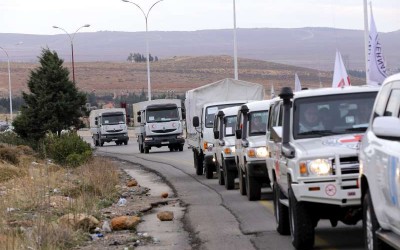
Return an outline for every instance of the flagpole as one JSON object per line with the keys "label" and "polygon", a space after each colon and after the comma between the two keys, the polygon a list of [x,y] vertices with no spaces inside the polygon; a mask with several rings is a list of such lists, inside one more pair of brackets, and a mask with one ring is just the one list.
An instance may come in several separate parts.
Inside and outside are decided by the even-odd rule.
{"label": "flagpole", "polygon": [[366,84],[369,84],[368,69],[368,58],[369,42],[369,38],[368,19],[368,13],[367,4],[367,0],[363,0],[364,2],[364,35],[365,57],[365,68],[366,80]]}

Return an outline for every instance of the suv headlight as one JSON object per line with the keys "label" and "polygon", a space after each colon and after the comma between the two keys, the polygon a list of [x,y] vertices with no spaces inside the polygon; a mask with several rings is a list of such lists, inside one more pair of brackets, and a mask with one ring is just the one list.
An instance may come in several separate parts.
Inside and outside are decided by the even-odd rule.
{"label": "suv headlight", "polygon": [[225,147],[224,149],[224,153],[227,155],[234,154],[235,152],[235,146],[231,146],[229,147]]}
{"label": "suv headlight", "polygon": [[331,175],[332,173],[332,165],[331,160],[327,159],[315,159],[313,160],[301,161],[299,165],[300,169],[300,175],[303,176],[315,175],[316,176],[322,176]]}
{"label": "suv headlight", "polygon": [[205,150],[211,152],[213,148],[213,144],[208,142],[204,141],[203,146],[203,150]]}
{"label": "suv headlight", "polygon": [[267,147],[260,147],[256,148],[248,148],[247,151],[247,156],[251,158],[264,158],[266,157],[268,152],[266,148]]}

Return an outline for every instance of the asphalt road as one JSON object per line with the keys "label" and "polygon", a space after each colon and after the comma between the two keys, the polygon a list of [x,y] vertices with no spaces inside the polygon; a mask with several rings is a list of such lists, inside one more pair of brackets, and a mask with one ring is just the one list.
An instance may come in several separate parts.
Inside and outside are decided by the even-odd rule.
{"label": "asphalt road", "polygon": [[[250,202],[245,196],[241,196],[238,190],[227,190],[218,184],[216,177],[210,180],[202,176],[197,176],[194,169],[192,151],[185,147],[183,152],[169,152],[168,147],[152,148],[149,154],[140,154],[135,139],[131,137],[128,146],[117,146],[113,143],[105,143],[103,147],[98,147],[97,154],[105,155],[140,164],[159,173],[172,185],[177,195],[187,206],[185,217],[186,228],[194,234],[195,248],[204,249],[292,249],[290,236],[280,236],[275,229],[275,220],[273,214],[272,194],[270,189],[263,189],[262,200]],[[347,226],[340,223],[335,229],[331,227],[329,221],[321,220],[316,229],[315,249],[364,249],[361,222],[354,226]],[[91,142],[90,138],[85,136],[86,141]]]}

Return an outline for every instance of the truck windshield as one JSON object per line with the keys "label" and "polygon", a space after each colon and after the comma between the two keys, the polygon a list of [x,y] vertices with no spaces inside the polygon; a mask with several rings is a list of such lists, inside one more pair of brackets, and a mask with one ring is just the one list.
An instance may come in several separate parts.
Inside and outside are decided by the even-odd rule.
{"label": "truck windshield", "polygon": [[244,103],[232,103],[230,104],[224,104],[220,105],[210,106],[206,108],[205,117],[205,127],[210,128],[212,128],[214,123],[214,117],[217,112],[221,109],[242,105]]}
{"label": "truck windshield", "polygon": [[102,125],[110,125],[121,124],[125,124],[125,116],[121,113],[122,114],[108,115],[103,115],[102,118]]}
{"label": "truck windshield", "polygon": [[363,133],[367,129],[375,99],[377,92],[369,92],[365,93],[356,93],[313,97],[303,98],[295,100],[293,107],[293,135],[295,139],[320,137],[328,135],[343,134],[359,132]]}
{"label": "truck windshield", "polygon": [[260,111],[258,112],[254,112],[250,113],[249,118],[249,124],[250,122],[249,129],[249,134],[250,136],[255,135],[265,135],[266,133],[267,122],[268,116],[268,111]]}
{"label": "truck windshield", "polygon": [[173,121],[177,121],[179,120],[178,109],[176,108],[172,108],[174,109],[160,109],[156,110],[150,109],[152,110],[147,110],[147,121],[148,123],[159,122]]}
{"label": "truck windshield", "polygon": [[224,135],[225,136],[230,137],[228,136],[233,136],[235,135],[236,119],[237,121],[236,116],[226,116],[224,119],[225,130]]}

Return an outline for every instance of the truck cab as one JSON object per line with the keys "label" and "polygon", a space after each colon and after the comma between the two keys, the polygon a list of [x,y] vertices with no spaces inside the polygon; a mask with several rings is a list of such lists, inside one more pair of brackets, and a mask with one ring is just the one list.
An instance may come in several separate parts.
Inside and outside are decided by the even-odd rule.
{"label": "truck cab", "polygon": [[261,197],[261,188],[265,185],[269,186],[269,180],[266,167],[265,157],[267,157],[266,144],[266,134],[269,110],[271,101],[269,100],[264,100],[262,101],[255,101],[244,104],[238,109],[236,128],[236,139],[235,144],[237,173],[239,180],[239,190],[242,195],[247,195],[248,200],[259,200]]}
{"label": "truck cab", "polygon": [[396,74],[386,79],[381,88],[376,99],[368,129],[365,134],[362,140],[359,153],[360,165],[360,175],[359,180],[363,205],[363,225],[365,244],[365,248],[370,250],[377,249],[386,249],[386,243],[395,249],[400,249],[400,115],[400,74]]}
{"label": "truck cab", "polygon": [[365,106],[369,107],[366,111],[371,111],[378,89],[370,86],[333,88],[300,91],[293,94],[291,88],[284,87],[280,94],[280,100],[273,103],[271,107],[269,130],[267,136],[268,150],[272,159],[266,162],[273,189],[274,212],[277,225],[277,231],[281,234],[291,234],[293,246],[297,249],[309,249],[313,247],[315,229],[320,219],[328,219],[334,228],[339,221],[352,226],[362,219],[361,198],[361,192],[357,183],[359,172],[358,149],[360,141],[369,124],[360,115]]}
{"label": "truck cab", "polygon": [[234,181],[237,176],[237,171],[235,159],[235,132],[237,117],[238,110],[240,106],[236,106],[234,107],[226,108],[218,111],[217,115],[215,115],[214,127],[213,131],[215,140],[214,143],[214,154],[217,176],[218,174],[218,180],[220,185],[224,185],[227,190],[233,189],[235,185]]}

